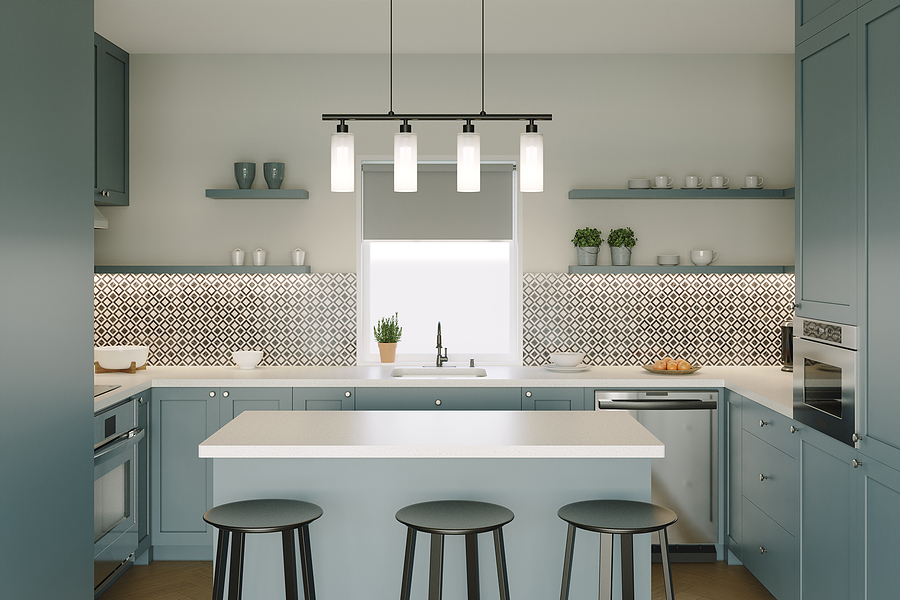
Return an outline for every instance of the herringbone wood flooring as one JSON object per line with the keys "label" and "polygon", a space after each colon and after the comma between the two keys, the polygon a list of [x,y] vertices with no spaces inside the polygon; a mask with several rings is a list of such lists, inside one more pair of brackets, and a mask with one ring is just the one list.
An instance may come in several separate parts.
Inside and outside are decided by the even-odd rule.
{"label": "herringbone wood flooring", "polygon": [[[210,600],[212,593],[212,564],[208,562],[181,562],[155,561],[146,566],[133,566],[102,596],[102,600]],[[672,566],[676,600],[775,600],[744,566],[729,566],[723,562],[711,563],[677,563]],[[653,564],[652,600],[664,600],[664,592],[661,565]]]}

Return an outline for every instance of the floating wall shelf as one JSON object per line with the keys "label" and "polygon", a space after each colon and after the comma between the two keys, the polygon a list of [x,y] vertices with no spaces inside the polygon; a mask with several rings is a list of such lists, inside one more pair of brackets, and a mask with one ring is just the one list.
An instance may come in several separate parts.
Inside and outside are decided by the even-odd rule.
{"label": "floating wall shelf", "polygon": [[660,198],[673,199],[770,199],[774,198],[793,199],[795,195],[795,187],[783,189],[768,189],[764,188],[754,189],[712,189],[708,188],[686,189],[575,189],[569,190],[568,199],[652,199]]}
{"label": "floating wall shelf", "polygon": [[303,189],[206,189],[206,197],[217,199],[308,199],[309,195],[308,191]]}
{"label": "floating wall shelf", "polygon": [[295,274],[310,273],[312,268],[308,265],[299,266],[283,265],[261,266],[245,265],[247,266],[95,266],[93,271],[97,274]]}
{"label": "floating wall shelf", "polygon": [[594,274],[775,274],[794,273],[794,265],[782,266],[700,266],[688,265],[680,266],[639,265],[621,266],[602,265],[598,266],[583,266],[571,265],[567,268],[569,273]]}

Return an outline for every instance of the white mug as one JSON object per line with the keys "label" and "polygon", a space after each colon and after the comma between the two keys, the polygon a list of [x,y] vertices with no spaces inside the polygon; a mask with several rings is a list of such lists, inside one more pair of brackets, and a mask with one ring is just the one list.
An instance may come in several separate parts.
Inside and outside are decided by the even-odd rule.
{"label": "white mug", "polygon": [[232,256],[232,266],[241,266],[244,264],[245,252],[239,248],[234,249],[231,254]]}
{"label": "white mug", "polygon": [[299,248],[295,248],[291,253],[291,258],[293,266],[302,266],[304,263],[305,251]]}
{"label": "white mug", "polygon": [[745,179],[745,187],[750,188],[754,188],[761,187],[764,181],[762,177],[752,176],[746,176]]}
{"label": "white mug", "polygon": [[685,176],[685,188],[696,188],[702,185],[703,181],[703,177],[693,176]]}
{"label": "white mug", "polygon": [[665,176],[655,176],[655,183],[657,188],[666,188],[672,186],[673,182],[673,178]]}
{"label": "white mug", "polygon": [[719,176],[712,176],[710,179],[710,186],[714,188],[722,188],[728,186],[729,181],[729,177]]}
{"label": "white mug", "polygon": [[717,260],[719,253],[709,250],[692,250],[690,256],[693,263],[698,266],[706,266]]}
{"label": "white mug", "polygon": [[253,253],[253,261],[255,266],[264,266],[266,261],[266,251],[258,247]]}

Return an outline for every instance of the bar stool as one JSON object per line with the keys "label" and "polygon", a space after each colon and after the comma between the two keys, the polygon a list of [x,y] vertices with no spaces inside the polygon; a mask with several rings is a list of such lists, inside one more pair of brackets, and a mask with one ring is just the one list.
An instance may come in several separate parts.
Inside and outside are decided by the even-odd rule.
{"label": "bar stool", "polygon": [[205,521],[219,530],[214,579],[213,600],[225,600],[226,565],[229,539],[232,533],[228,600],[237,600],[241,599],[244,558],[245,535],[249,533],[267,533],[282,532],[286,600],[298,600],[298,586],[294,539],[294,529],[299,532],[300,558],[305,600],[315,600],[315,595],[308,524],[322,516],[323,512],[319,506],[303,501],[283,499],[260,499],[234,502],[214,507],[202,515]]}
{"label": "bar stool", "polygon": [[467,600],[479,600],[480,594],[478,567],[477,534],[493,532],[499,586],[500,600],[509,600],[509,591],[502,526],[512,521],[515,515],[508,509],[495,504],[473,501],[448,500],[419,503],[402,508],[396,514],[396,519],[408,527],[400,600],[409,600],[410,596],[416,536],[417,531],[431,534],[428,600],[440,600],[442,593],[443,546],[445,535],[464,535],[466,552]]}
{"label": "bar stool", "polygon": [[634,600],[633,535],[658,531],[659,535],[664,581],[667,600],[674,600],[674,595],[669,557],[666,528],[677,521],[677,515],[669,509],[649,503],[624,500],[589,500],[566,505],[559,509],[558,516],[569,524],[563,570],[560,600],[568,600],[576,528],[601,533],[600,554],[600,600],[612,600],[613,535],[618,534],[621,538],[622,600]]}

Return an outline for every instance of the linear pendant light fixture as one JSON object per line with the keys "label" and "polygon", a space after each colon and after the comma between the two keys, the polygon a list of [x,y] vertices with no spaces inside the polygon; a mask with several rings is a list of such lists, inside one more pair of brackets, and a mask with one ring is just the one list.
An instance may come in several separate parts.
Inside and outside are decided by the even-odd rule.
{"label": "linear pendant light fixture", "polygon": [[520,135],[520,192],[543,192],[543,140],[534,121],[552,121],[552,114],[487,114],[484,110],[484,0],[482,0],[482,111],[476,114],[436,113],[424,113],[394,114],[393,109],[393,0],[391,0],[390,22],[390,111],[385,114],[322,114],[323,121],[339,121],[336,133],[332,134],[331,171],[333,192],[354,192],[354,140],[345,121],[401,121],[400,130],[394,136],[394,192],[417,192],[417,139],[409,121],[465,121],[462,132],[457,135],[457,192],[480,192],[480,136],[475,131],[474,121],[507,121],[511,120],[528,121],[526,132]]}

